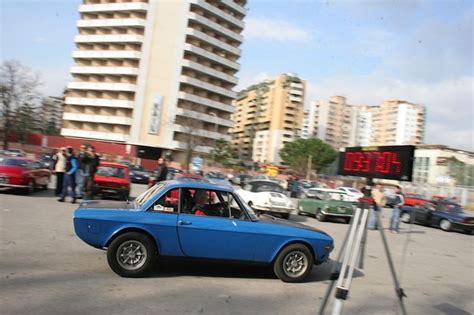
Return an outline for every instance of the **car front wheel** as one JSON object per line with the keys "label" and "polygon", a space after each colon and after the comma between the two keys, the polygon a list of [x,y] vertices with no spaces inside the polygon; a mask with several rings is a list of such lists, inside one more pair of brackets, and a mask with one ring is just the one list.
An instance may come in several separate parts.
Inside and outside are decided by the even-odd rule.
{"label": "car front wheel", "polygon": [[444,231],[450,231],[452,225],[450,221],[445,219],[442,219],[439,224],[440,228]]}
{"label": "car front wheel", "polygon": [[405,212],[406,213],[402,213],[400,219],[402,222],[406,223],[410,223],[411,219],[411,218],[410,214]]}
{"label": "car front wheel", "polygon": [[273,269],[276,276],[284,282],[302,282],[310,274],[314,262],[312,254],[306,246],[302,244],[290,244],[283,249],[278,255],[274,263]]}
{"label": "car front wheel", "polygon": [[141,233],[135,232],[130,232],[119,236],[113,240],[108,249],[107,254],[107,258],[109,265],[114,272],[123,277],[142,277],[149,273],[153,266],[156,259],[155,249],[153,243],[148,237]]}
{"label": "car front wheel", "polygon": [[326,221],[326,216],[323,214],[321,209],[317,209],[316,214],[316,219],[322,222]]}

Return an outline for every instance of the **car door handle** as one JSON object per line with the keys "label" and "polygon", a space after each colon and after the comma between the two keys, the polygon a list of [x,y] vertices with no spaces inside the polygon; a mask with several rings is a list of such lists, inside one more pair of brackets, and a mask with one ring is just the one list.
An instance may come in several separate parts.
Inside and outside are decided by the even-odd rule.
{"label": "car door handle", "polygon": [[192,223],[193,222],[180,220],[178,221],[178,225],[191,225]]}

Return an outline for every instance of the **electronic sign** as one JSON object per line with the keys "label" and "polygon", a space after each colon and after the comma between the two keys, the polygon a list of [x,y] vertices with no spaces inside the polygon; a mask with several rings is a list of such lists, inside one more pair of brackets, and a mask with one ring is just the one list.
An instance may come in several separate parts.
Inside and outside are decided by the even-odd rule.
{"label": "electronic sign", "polygon": [[382,146],[360,147],[346,147],[344,152],[340,152],[339,161],[338,174],[343,175],[356,176],[372,178],[389,179],[405,181],[412,181],[412,175],[415,147],[411,145],[403,146]]}

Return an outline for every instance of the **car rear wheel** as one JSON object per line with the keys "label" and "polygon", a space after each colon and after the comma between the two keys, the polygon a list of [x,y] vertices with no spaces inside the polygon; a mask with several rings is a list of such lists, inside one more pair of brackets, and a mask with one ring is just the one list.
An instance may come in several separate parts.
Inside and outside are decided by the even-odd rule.
{"label": "car rear wheel", "polygon": [[130,232],[119,236],[113,240],[108,249],[107,254],[107,258],[109,265],[114,272],[123,277],[142,277],[148,274],[151,270],[157,257],[153,243],[148,237],[141,233],[135,232]]}
{"label": "car rear wheel", "polygon": [[23,189],[23,192],[25,195],[29,195],[33,193],[35,189],[35,185],[33,180],[30,180],[28,183],[27,187]]}
{"label": "car rear wheel", "polygon": [[442,219],[439,223],[440,228],[444,231],[450,231],[452,225],[450,221],[445,219]]}
{"label": "car rear wheel", "polygon": [[410,223],[411,219],[411,215],[410,214],[405,212],[406,213],[402,213],[400,219],[402,222],[406,223]]}
{"label": "car rear wheel", "polygon": [[322,213],[321,209],[317,209],[316,212],[316,216],[315,214],[316,219],[322,222],[326,221],[326,216]]}
{"label": "car rear wheel", "polygon": [[305,245],[296,243],[297,244],[291,244],[285,247],[278,255],[274,263],[273,268],[275,275],[284,282],[301,282],[310,274],[314,262],[312,254],[308,248]]}

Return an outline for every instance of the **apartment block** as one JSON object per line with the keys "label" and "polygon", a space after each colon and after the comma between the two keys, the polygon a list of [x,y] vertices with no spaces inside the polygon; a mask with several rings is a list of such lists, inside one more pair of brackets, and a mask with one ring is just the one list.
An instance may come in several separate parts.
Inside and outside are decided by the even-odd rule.
{"label": "apartment block", "polygon": [[43,126],[49,130],[47,131],[58,131],[61,129],[63,112],[64,101],[63,97],[55,97],[51,96],[49,97],[45,97],[42,102],[41,107],[41,118],[43,122]]}
{"label": "apartment block", "polygon": [[75,37],[76,49],[73,54],[75,64],[71,69],[73,80],[67,86],[61,135],[120,143],[132,147],[131,151],[146,158],[156,158],[166,151],[173,152],[174,160],[183,161],[185,151],[192,146],[193,151],[205,153],[210,151],[216,138],[231,140],[227,130],[233,125],[230,117],[233,110],[232,102],[237,94],[233,90],[237,82],[236,74],[239,69],[240,46],[242,42],[243,19],[246,13],[245,0],[182,0],[178,1],[160,0],[85,0],[79,8],[80,18],[77,24],[79,34]]}
{"label": "apartment block", "polygon": [[241,159],[250,159],[256,162],[280,163],[279,151],[284,145],[297,137],[303,125],[304,113],[304,99],[306,82],[294,74],[283,74],[273,79],[265,81],[247,88],[239,93],[234,103],[235,111],[232,116],[234,125],[230,132],[232,136],[232,142]]}

